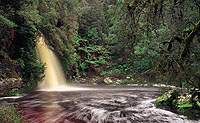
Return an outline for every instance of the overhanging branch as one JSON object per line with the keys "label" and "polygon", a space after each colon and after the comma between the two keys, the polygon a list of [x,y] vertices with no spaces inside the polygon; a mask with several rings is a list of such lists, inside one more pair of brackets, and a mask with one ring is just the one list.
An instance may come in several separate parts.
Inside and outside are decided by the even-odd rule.
{"label": "overhanging branch", "polygon": [[182,60],[186,57],[189,52],[190,48],[189,50],[190,46],[191,42],[192,42],[194,37],[200,30],[200,19],[199,21],[195,26],[191,33],[184,39],[185,45],[183,50],[180,56],[181,61]]}

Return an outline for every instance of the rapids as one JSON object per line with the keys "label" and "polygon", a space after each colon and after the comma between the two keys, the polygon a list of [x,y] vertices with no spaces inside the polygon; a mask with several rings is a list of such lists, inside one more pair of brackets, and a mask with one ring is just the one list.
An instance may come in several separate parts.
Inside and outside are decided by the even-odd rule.
{"label": "rapids", "polygon": [[159,87],[87,87],[87,90],[81,90],[55,91],[35,91],[28,93],[24,95],[19,95],[19,98],[15,97],[11,98],[5,98],[0,99],[0,101],[6,101],[15,104],[19,104],[19,109],[25,112],[28,123],[199,123],[200,121],[190,120],[188,117],[174,113],[173,112],[158,108],[154,102],[157,97],[161,94]]}

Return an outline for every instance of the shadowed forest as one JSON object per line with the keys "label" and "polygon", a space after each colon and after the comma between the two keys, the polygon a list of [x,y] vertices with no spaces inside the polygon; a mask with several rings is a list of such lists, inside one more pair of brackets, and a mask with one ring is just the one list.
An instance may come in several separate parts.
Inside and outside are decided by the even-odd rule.
{"label": "shadowed forest", "polygon": [[200,58],[200,0],[0,0],[0,95],[5,96],[15,95],[19,93],[27,92],[37,88],[44,78],[45,64],[41,62],[36,48],[37,38],[43,34],[45,42],[49,47],[57,56],[61,63],[67,83],[76,84],[80,84],[82,79],[89,81],[95,78],[94,82],[87,82],[86,84],[122,86],[135,84],[144,85],[163,84],[181,88],[187,88],[189,91],[189,100],[180,102],[177,98],[180,96],[176,90],[170,91],[171,97],[165,98],[166,94],[156,100],[166,106],[172,107],[184,111],[189,108],[194,111],[195,117],[200,117]]}

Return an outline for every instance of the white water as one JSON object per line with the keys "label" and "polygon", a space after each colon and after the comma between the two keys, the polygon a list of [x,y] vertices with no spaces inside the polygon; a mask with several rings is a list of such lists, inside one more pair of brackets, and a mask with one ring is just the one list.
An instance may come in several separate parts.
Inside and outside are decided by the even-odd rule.
{"label": "white water", "polygon": [[81,90],[87,90],[87,88],[76,88],[67,86],[65,77],[59,61],[55,54],[51,51],[47,45],[46,45],[44,36],[40,35],[42,36],[38,37],[36,41],[37,43],[36,48],[37,46],[38,53],[43,63],[45,63],[45,77],[42,83],[39,85],[39,89],[43,91],[64,91]]}
{"label": "white water", "polygon": [[45,63],[45,76],[44,80],[40,86],[38,87],[41,89],[58,88],[56,87],[62,86],[66,86],[66,80],[63,73],[61,66],[56,56],[48,47],[45,42],[45,38],[43,36],[39,36],[37,40],[37,49],[40,57],[43,63]]}

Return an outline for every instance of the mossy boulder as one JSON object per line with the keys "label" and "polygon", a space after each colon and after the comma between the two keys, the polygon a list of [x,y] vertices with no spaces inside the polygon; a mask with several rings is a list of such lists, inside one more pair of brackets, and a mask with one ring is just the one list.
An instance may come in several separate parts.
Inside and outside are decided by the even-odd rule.
{"label": "mossy boulder", "polygon": [[200,118],[200,94],[199,92],[195,90],[196,91],[191,91],[188,93],[186,93],[178,97],[176,105],[175,105],[177,110],[181,112],[190,116],[191,116],[191,115],[195,117]]}
{"label": "mossy boulder", "polygon": [[176,90],[170,90],[170,91],[165,93],[161,96],[156,99],[156,103],[158,103],[162,104],[166,106],[171,106],[175,103],[173,102],[176,101],[177,97],[180,95],[178,91]]}
{"label": "mossy boulder", "polygon": [[192,94],[188,93],[185,93],[185,94],[178,96],[177,103],[176,104],[176,108],[178,108],[180,110],[184,108],[191,108],[192,106]]}
{"label": "mossy boulder", "polygon": [[182,113],[191,117],[191,116],[195,118],[199,119],[200,115],[200,91],[195,89],[196,90],[190,90],[190,92],[189,93],[185,93],[181,95],[179,93],[177,90],[170,90],[170,91],[165,93],[161,96],[157,98],[156,103],[162,104],[164,106],[171,107],[171,108],[176,110]]}
{"label": "mossy boulder", "polygon": [[191,103],[192,103],[194,109],[198,109],[200,112],[200,90],[198,89],[194,89],[189,93],[192,95],[191,99]]}

